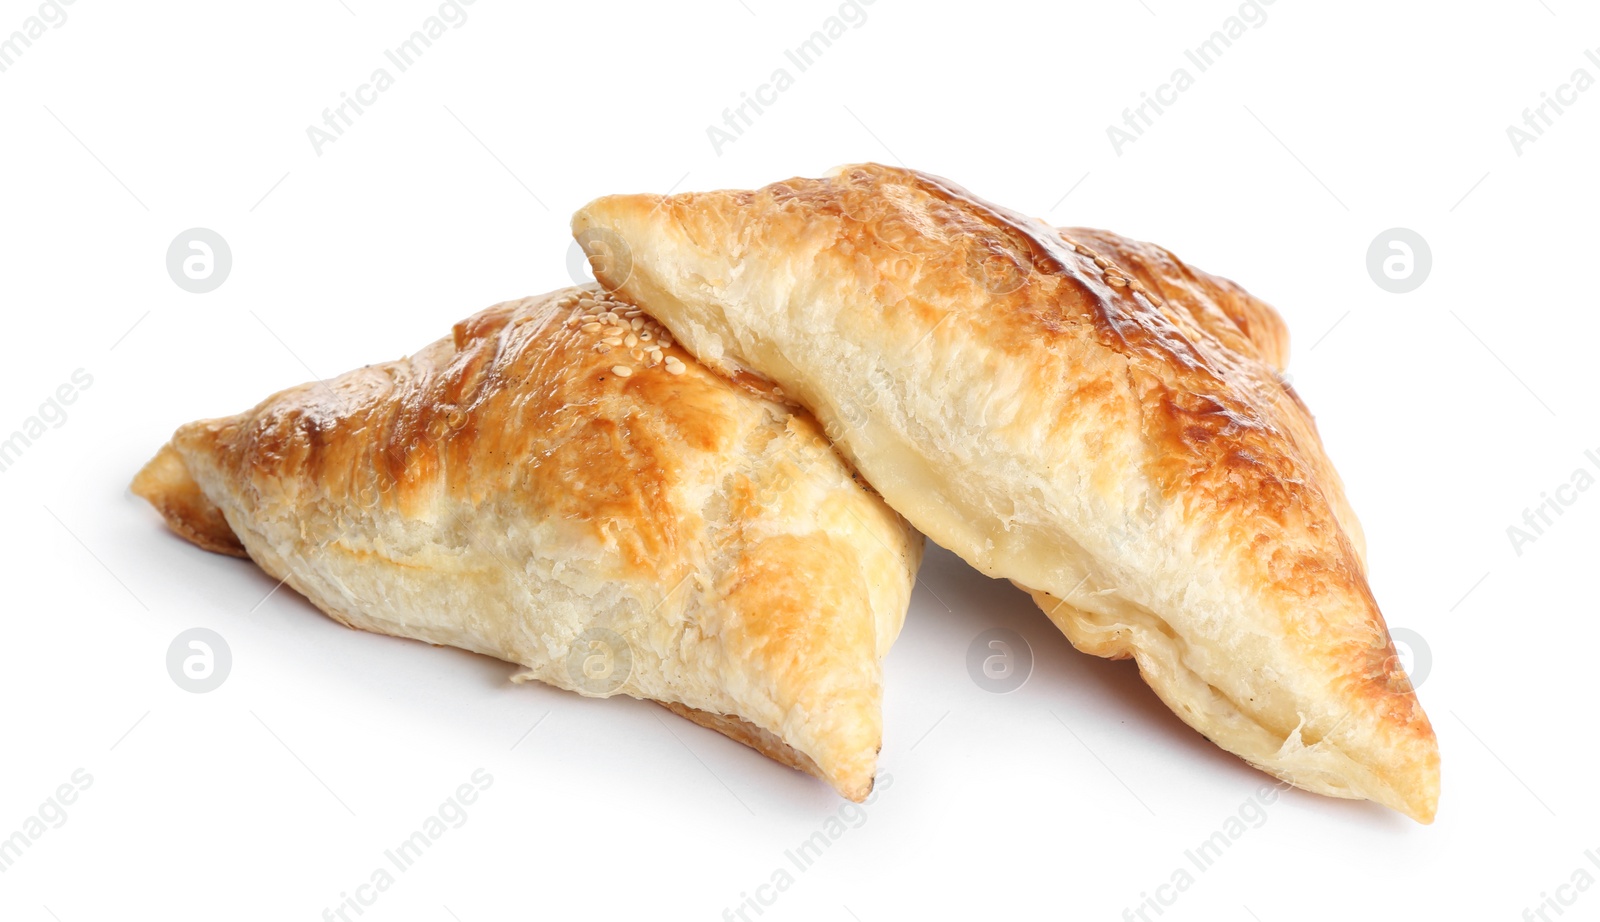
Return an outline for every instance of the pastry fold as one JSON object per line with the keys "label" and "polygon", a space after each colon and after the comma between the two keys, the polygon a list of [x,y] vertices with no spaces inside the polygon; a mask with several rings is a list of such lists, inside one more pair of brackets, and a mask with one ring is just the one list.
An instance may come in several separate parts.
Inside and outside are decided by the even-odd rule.
{"label": "pastry fold", "polygon": [[691,352],[727,375],[764,377],[816,414],[839,449],[899,513],[981,571],[1022,585],[1079,649],[1104,657],[1133,657],[1148,684],[1187,724],[1269,773],[1314,792],[1376,800],[1426,823],[1435,815],[1439,758],[1433,731],[1401,667],[1367,582],[1355,522],[1305,406],[1280,375],[1288,341],[1276,313],[1235,286],[1190,269],[1160,249],[1096,231],[1061,231],[978,199],[948,181],[913,171],[869,164],[841,168],[825,179],[791,179],[754,191],[605,197],[587,205],[572,220],[579,240],[619,240],[630,258],[601,268],[602,284],[651,304],[653,313]]}
{"label": "pastry fold", "polygon": [[178,534],[209,550],[248,556],[345,626],[465,649],[519,664],[519,676],[592,696],[623,694],[650,700],[821,779],[858,802],[871,791],[881,739],[881,661],[901,627],[922,549],[921,536],[861,484],[804,410],[708,372],[634,304],[589,287],[495,305],[413,356],[282,391],[240,415],[185,424],[136,478],[133,490],[153,504]]}

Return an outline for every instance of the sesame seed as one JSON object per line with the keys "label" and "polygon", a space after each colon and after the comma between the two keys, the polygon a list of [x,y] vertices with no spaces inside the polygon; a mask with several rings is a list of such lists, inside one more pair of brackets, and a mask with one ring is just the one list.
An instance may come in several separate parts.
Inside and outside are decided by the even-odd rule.
{"label": "sesame seed", "polygon": [[594,322],[588,322],[583,324],[581,328],[583,332],[590,333],[597,333],[602,329],[601,324]]}
{"label": "sesame seed", "polygon": [[617,366],[612,366],[611,371],[619,377],[628,377],[632,375],[632,370],[630,366],[624,365],[615,365]]}
{"label": "sesame seed", "polygon": [[643,361],[644,357],[643,351],[639,349],[633,349],[630,354],[635,361]]}
{"label": "sesame seed", "polygon": [[667,363],[666,370],[669,374],[676,375],[681,375],[685,373],[687,367],[680,363],[678,364]]}
{"label": "sesame seed", "polygon": [[638,340],[645,342],[650,342],[654,337],[652,330],[643,330],[638,333]]}
{"label": "sesame seed", "polygon": [[1114,287],[1123,287],[1128,284],[1128,280],[1120,276],[1108,275],[1105,280]]}
{"label": "sesame seed", "polygon": [[638,345],[640,339],[635,335],[631,333],[625,337],[624,343],[628,348],[632,348]]}
{"label": "sesame seed", "polygon": [[603,354],[610,351],[611,346],[603,342],[601,343],[597,343],[594,348],[597,353]]}

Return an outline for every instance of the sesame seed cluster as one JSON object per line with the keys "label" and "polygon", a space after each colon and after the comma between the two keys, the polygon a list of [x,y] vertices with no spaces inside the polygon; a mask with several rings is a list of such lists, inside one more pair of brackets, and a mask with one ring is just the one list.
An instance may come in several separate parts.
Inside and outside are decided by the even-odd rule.
{"label": "sesame seed cluster", "polygon": [[1069,238],[1064,238],[1065,242],[1079,254],[1091,260],[1102,272],[1106,282],[1113,287],[1118,288],[1126,287],[1132,292],[1144,294],[1153,305],[1161,302],[1140,281],[1124,274],[1114,263],[1098,254],[1092,249]]}
{"label": "sesame seed cluster", "polygon": [[687,368],[681,359],[664,351],[674,344],[670,333],[641,309],[613,293],[595,289],[584,289],[564,296],[557,305],[571,312],[564,325],[594,337],[593,350],[601,355],[615,352],[618,362],[609,369],[619,377],[630,377],[638,367],[649,368],[660,366],[670,375],[683,375]]}

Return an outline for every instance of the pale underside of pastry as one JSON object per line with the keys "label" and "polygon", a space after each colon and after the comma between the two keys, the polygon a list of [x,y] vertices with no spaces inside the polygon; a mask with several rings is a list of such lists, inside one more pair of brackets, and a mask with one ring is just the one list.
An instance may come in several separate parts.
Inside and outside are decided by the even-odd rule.
{"label": "pale underside of pastry", "polygon": [[179,534],[206,549],[248,557],[346,626],[470,650],[521,665],[519,676],[593,696],[624,694],[650,700],[819,778],[858,802],[871,791],[881,739],[881,661],[901,627],[922,549],[921,537],[854,477],[804,410],[709,372],[633,304],[586,287],[495,305],[413,356],[283,391],[240,415],[184,425],[133,483]]}
{"label": "pale underside of pastry", "polygon": [[1427,823],[1435,815],[1439,757],[1433,731],[1399,663],[1366,579],[1358,527],[1304,405],[1281,375],[1288,339],[1275,312],[1234,285],[1188,268],[1165,251],[1098,231],[1062,231],[984,202],[936,176],[871,164],[842,168],[826,179],[793,179],[753,191],[605,197],[577,212],[572,225],[583,241],[611,238],[631,256],[629,273],[603,269],[601,283],[649,302],[656,317],[701,360],[727,374],[761,375],[816,414],[839,449],[898,512],[982,571],[1024,586],[1078,648],[1103,657],[1134,657],[1146,681],[1181,718],[1222,747],[1299,787],[1334,796],[1373,799]]}

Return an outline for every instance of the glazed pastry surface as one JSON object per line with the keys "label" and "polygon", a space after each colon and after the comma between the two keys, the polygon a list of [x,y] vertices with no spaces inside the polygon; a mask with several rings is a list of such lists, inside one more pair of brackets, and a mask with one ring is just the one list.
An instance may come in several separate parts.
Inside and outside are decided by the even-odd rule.
{"label": "glazed pastry surface", "polygon": [[1022,585],[1078,648],[1103,657],[1134,657],[1146,681],[1181,718],[1219,745],[1280,778],[1317,793],[1375,800],[1428,823],[1436,811],[1439,763],[1434,733],[1398,660],[1366,578],[1359,528],[1305,405],[1281,376],[1288,340],[1277,314],[1237,286],[1191,269],[1162,249],[1094,230],[1059,230],[976,198],[948,181],[913,171],[868,163],[750,191],[605,197],[579,211],[572,224],[581,241],[606,239],[629,254],[628,269],[601,272],[604,285],[651,304],[654,315],[702,361],[728,375],[763,377],[816,414],[839,449],[899,513],[981,571]]}
{"label": "glazed pastry surface", "polygon": [[209,550],[247,556],[346,626],[462,648],[521,665],[517,680],[536,680],[591,696],[645,697],[828,782],[858,802],[871,790],[881,738],[882,658],[900,630],[922,551],[921,537],[854,477],[804,410],[710,373],[634,304],[589,287],[496,305],[456,325],[453,333],[410,357],[282,391],[242,414],[184,425],[133,483],[180,535]]}

